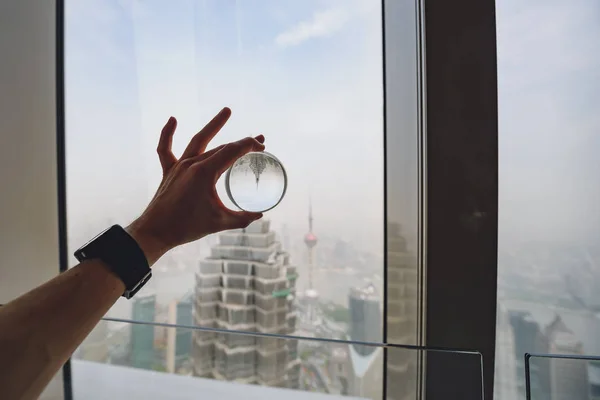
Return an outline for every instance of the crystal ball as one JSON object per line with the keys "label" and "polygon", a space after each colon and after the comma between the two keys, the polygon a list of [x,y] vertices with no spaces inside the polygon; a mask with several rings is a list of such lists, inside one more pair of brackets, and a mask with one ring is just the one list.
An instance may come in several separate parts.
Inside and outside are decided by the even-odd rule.
{"label": "crystal ball", "polygon": [[272,154],[265,152],[251,152],[239,158],[227,171],[225,182],[225,187],[228,196],[234,205],[244,211],[257,212],[264,212],[272,209],[280,203],[284,196],[287,188],[287,174],[281,162]]}

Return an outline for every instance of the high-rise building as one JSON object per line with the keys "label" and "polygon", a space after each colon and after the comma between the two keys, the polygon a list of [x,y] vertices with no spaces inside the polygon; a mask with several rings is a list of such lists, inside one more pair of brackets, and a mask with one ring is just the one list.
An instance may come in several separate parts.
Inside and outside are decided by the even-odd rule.
{"label": "high-rise building", "polygon": [[308,216],[309,230],[304,238],[304,242],[307,247],[308,261],[308,286],[304,293],[304,301],[306,304],[306,315],[309,326],[315,326],[318,318],[317,312],[318,306],[319,296],[318,292],[315,288],[313,278],[315,257],[314,253],[318,240],[316,236],[313,232],[313,226],[312,203],[313,202],[309,201],[309,212]]}
{"label": "high-rise building", "polygon": [[[245,229],[224,232],[219,235],[219,243],[212,248],[210,257],[201,262],[197,277],[194,310],[195,325],[206,327],[273,334],[289,334],[295,332],[296,318],[294,308],[296,268],[289,264],[289,255],[283,251],[267,220],[258,220]],[[254,383],[272,386],[298,388],[300,365],[297,353],[297,342],[292,340],[236,334],[195,331],[193,335],[192,348],[195,375],[247,383]]]}
{"label": "high-rise building", "polygon": [[[416,259],[409,253],[407,243],[401,231],[401,225],[397,223],[389,223],[387,227],[387,317],[387,339],[388,343],[405,344],[417,344],[418,286]],[[386,371],[387,377],[387,393],[389,398],[395,400],[407,400],[416,398],[417,382],[417,374],[419,355],[416,351],[395,349],[388,350]]]}
{"label": "high-rise building", "polygon": [[[382,323],[380,298],[373,284],[369,284],[364,287],[351,289],[348,298],[350,318],[350,339],[354,341],[367,342],[381,342],[383,338],[382,333]],[[356,352],[362,356],[368,356],[377,348],[372,346],[358,345],[353,345]]]}
{"label": "high-rise building", "polygon": [[[166,351],[166,368],[168,372],[173,373],[177,372],[185,374],[190,371],[192,338],[192,330],[184,328],[171,328],[167,330]],[[172,300],[168,306],[167,315],[167,323],[188,326],[193,326],[193,303],[194,297],[192,293],[188,293],[179,300]]]}
{"label": "high-rise building", "polygon": [[508,312],[502,304],[499,304],[497,315],[496,344],[495,376],[494,381],[494,398],[498,400],[509,400],[518,398],[517,379],[516,373],[517,371],[515,356],[515,340],[514,333],[511,327]]}
{"label": "high-rise building", "polygon": [[[589,399],[590,393],[588,375],[588,363],[581,360],[576,360],[556,358],[545,359],[548,363],[548,372],[550,400],[558,400]],[[583,355],[583,345],[575,336],[571,330],[566,326],[560,316],[556,316],[545,330],[548,346],[548,353],[553,354]]]}
{"label": "high-rise building", "polygon": [[[362,345],[350,345],[348,350],[349,354],[348,383],[348,394],[368,398],[381,398],[383,379],[383,351],[381,347]],[[362,288],[354,288],[350,290],[349,297],[350,327],[350,340],[364,342],[382,342],[382,323],[380,298],[373,284],[369,284]]]}
{"label": "high-rise building", "polygon": [[[541,332],[540,326],[533,318],[529,312],[521,311],[508,311],[508,315],[514,337],[514,356],[516,368],[516,381],[518,394],[518,398],[525,398],[525,368],[524,353],[545,353],[547,349],[543,332]],[[542,360],[536,359],[530,359],[530,365],[531,389],[537,393],[548,393],[546,373],[546,369]]]}
{"label": "high-rise building", "polygon": [[[132,324],[130,338],[130,365],[137,368],[149,369],[153,369],[155,365],[156,355],[154,344],[155,334],[155,330],[153,326],[138,324]],[[132,319],[136,321],[154,322],[156,313],[156,295],[148,295],[150,296],[140,297],[136,296],[133,300],[132,311]]]}
{"label": "high-rise building", "polygon": [[[175,355],[175,366],[176,370],[185,365],[189,360],[191,352],[192,338],[192,329],[177,329],[176,332]],[[193,311],[194,297],[192,293],[187,293],[181,300],[177,302],[176,311],[176,321],[177,325],[192,326],[193,324]]]}
{"label": "high-rise building", "polygon": [[[383,375],[384,371],[383,358],[384,353],[382,347],[376,347],[372,353],[367,356],[362,356],[358,354],[352,345],[349,348],[348,389],[348,395],[368,399],[379,399],[383,398]],[[402,382],[406,385],[408,383]]]}

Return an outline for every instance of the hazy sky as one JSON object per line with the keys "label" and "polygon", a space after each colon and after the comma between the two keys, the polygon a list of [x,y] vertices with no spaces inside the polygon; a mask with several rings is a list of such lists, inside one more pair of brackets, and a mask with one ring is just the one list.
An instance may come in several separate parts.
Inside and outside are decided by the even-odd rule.
{"label": "hazy sky", "polygon": [[[224,105],[231,106],[234,115],[214,144],[260,133],[267,135],[267,149],[281,159],[289,172],[289,191],[283,203],[268,215],[277,225],[285,220],[293,228],[304,229],[309,192],[313,195],[316,231],[364,243],[371,250],[381,249],[383,216],[382,79],[380,0],[355,0],[251,1],[215,0],[177,1],[71,0],[67,2],[67,126],[68,194],[71,229],[91,220],[101,227],[106,217],[131,218],[153,192],[161,175],[155,152],[159,130],[171,114],[180,119],[174,145],[179,153],[192,135]],[[596,241],[600,232],[600,189],[598,152],[600,141],[600,5],[597,0],[497,0],[498,36],[500,186],[500,246],[516,240]]]}
{"label": "hazy sky", "polygon": [[600,148],[600,19],[600,3],[596,0],[497,0],[498,57],[500,182],[500,247],[512,240],[551,240],[596,243],[600,240],[600,161],[598,155]]}
{"label": "hazy sky", "polygon": [[215,140],[214,145],[263,132],[267,138],[267,149],[281,159],[289,174],[289,188],[283,203],[267,215],[277,224],[287,222],[291,228],[307,229],[308,197],[312,194],[316,231],[363,243],[367,249],[382,251],[383,197],[383,125],[381,11],[379,1],[222,1],[123,1],[87,0],[67,2],[66,56],[68,171],[70,224],[73,230],[81,224],[80,218],[94,219],[127,210],[130,214],[140,209],[153,192],[161,176],[155,150],[160,129],[170,115],[177,116],[179,124],[174,143],[175,152],[180,153],[194,133],[226,104],[234,110],[231,120]]}

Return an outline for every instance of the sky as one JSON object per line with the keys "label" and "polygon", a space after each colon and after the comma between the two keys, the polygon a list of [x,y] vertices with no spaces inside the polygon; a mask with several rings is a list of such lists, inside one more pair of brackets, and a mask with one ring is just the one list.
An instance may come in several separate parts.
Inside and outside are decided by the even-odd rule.
{"label": "sky", "polygon": [[600,162],[597,153],[600,148],[600,19],[600,3],[595,0],[497,0],[499,141],[499,247],[508,247],[512,241],[557,241],[597,245],[600,237]]}
{"label": "sky", "polygon": [[[171,114],[180,121],[174,140],[174,153],[181,153],[190,138],[224,105],[234,110],[231,120],[213,142],[214,146],[250,135],[265,134],[267,150],[277,156],[285,165],[289,179],[288,191],[282,203],[266,215],[278,226],[283,223],[300,232],[307,230],[308,201],[312,198],[316,233],[353,241],[364,249],[381,254],[383,247],[383,117],[381,11],[379,2],[354,0],[286,2],[276,1],[116,1],[85,0],[67,2],[66,51],[67,153],[69,215],[71,231],[77,230],[83,219],[99,225],[109,218],[133,218],[143,207],[158,185],[161,174],[155,150],[160,129]],[[220,184],[219,189],[226,204],[230,204]]]}
{"label": "sky", "polygon": [[[267,138],[267,149],[281,159],[289,174],[289,190],[282,204],[267,215],[277,226],[284,222],[294,231],[305,230],[309,195],[313,200],[316,234],[341,237],[372,251],[381,252],[383,240],[383,105],[380,1],[358,0],[257,1],[209,0],[182,1],[67,0],[66,57],[68,205],[71,231],[81,226],[81,221],[92,221],[99,230],[111,219],[121,222],[139,213],[159,183],[160,171],[155,149],[160,128],[171,114],[180,120],[173,147],[180,153],[194,133],[225,104],[233,109],[233,117],[216,139],[214,145],[263,132]],[[506,247],[517,241],[560,241],[596,244],[600,233],[600,183],[597,178],[600,134],[600,4],[595,0],[497,0],[499,139],[499,215],[500,247]],[[412,153],[412,149],[398,149],[400,166]],[[413,193],[399,193],[414,201]],[[407,59],[415,54],[407,48]]]}

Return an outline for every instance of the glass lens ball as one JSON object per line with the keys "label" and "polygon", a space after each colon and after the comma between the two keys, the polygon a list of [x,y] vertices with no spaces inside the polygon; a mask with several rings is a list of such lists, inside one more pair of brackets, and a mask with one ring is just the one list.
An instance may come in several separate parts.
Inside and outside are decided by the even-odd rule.
{"label": "glass lens ball", "polygon": [[252,152],[241,157],[231,166],[226,175],[225,186],[229,199],[241,210],[253,212],[265,212],[277,206],[284,197],[287,187],[287,174],[281,162],[272,154],[265,152]]}

